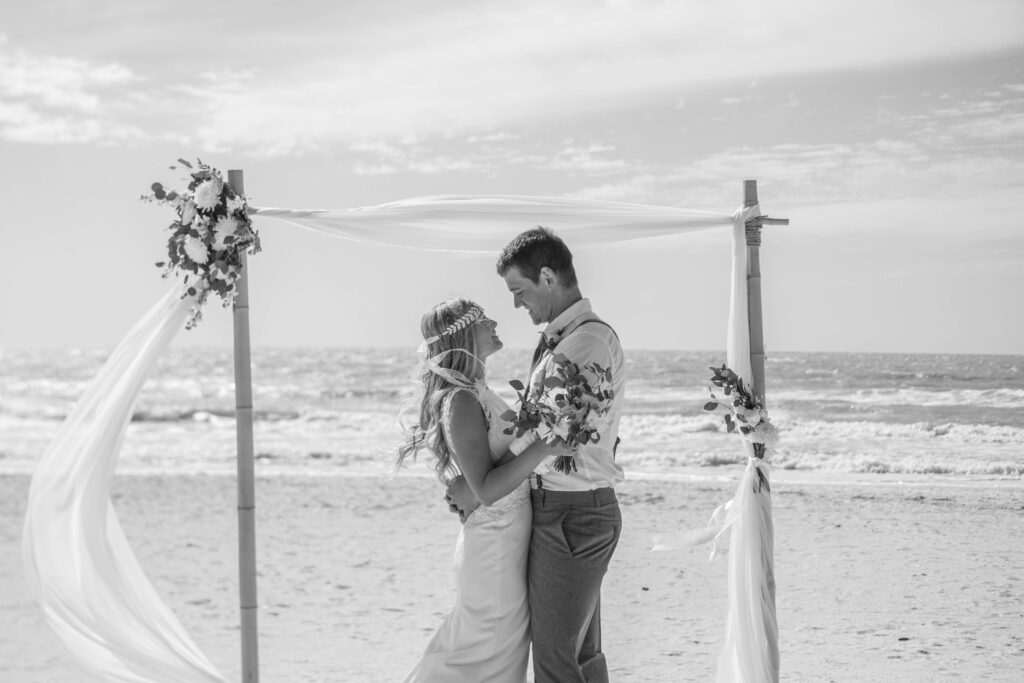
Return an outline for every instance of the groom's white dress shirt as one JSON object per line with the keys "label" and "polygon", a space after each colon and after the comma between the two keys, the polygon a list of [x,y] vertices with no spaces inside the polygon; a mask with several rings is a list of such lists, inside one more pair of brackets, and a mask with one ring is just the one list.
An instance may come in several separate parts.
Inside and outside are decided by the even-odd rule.
{"label": "groom's white dress shirt", "polygon": [[[615,333],[608,325],[594,322],[577,327],[580,321],[600,319],[593,313],[589,299],[584,298],[569,307],[547,325],[544,334],[556,346],[542,355],[530,379],[531,386],[537,387],[548,375],[553,373],[554,355],[564,354],[581,368],[595,362],[605,368],[611,367],[613,396],[611,407],[605,417],[606,425],[600,432],[600,442],[581,447],[575,457],[577,471],[566,474],[557,471],[552,467],[541,475],[543,489],[558,491],[583,491],[606,487],[613,487],[624,480],[623,468],[615,462],[613,450],[617,439],[626,383],[624,354]],[[531,486],[537,488],[537,476],[531,475]]]}

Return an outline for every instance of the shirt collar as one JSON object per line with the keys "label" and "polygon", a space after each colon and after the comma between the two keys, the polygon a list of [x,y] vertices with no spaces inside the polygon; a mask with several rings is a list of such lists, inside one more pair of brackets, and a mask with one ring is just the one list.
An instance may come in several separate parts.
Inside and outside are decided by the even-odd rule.
{"label": "shirt collar", "polygon": [[563,332],[575,321],[589,314],[592,314],[591,304],[588,298],[583,298],[572,304],[547,325],[543,333],[546,338],[552,343],[556,343],[561,340]]}

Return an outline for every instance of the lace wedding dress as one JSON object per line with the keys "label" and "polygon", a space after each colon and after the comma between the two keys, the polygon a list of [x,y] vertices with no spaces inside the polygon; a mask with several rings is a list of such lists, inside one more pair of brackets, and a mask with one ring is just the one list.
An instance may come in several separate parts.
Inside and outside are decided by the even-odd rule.
{"label": "lace wedding dress", "polygon": [[[404,683],[525,683],[530,640],[526,571],[532,519],[528,482],[524,481],[517,489],[492,505],[478,507],[463,524],[455,549],[456,600],[454,608],[438,628],[420,660],[404,679]],[[509,406],[488,387],[475,392],[487,418],[489,444],[492,460],[497,461],[506,451],[513,436],[502,434],[505,424],[499,417]],[[442,406],[442,421],[447,439],[450,421],[450,405],[454,392],[446,396]]]}

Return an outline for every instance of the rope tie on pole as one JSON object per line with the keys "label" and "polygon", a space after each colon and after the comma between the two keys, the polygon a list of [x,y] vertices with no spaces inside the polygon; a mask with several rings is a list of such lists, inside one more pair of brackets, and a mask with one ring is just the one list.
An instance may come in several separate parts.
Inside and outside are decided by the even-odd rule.
{"label": "rope tie on pole", "polygon": [[747,220],[745,224],[746,243],[748,247],[753,246],[759,247],[761,244],[762,220],[761,215]]}

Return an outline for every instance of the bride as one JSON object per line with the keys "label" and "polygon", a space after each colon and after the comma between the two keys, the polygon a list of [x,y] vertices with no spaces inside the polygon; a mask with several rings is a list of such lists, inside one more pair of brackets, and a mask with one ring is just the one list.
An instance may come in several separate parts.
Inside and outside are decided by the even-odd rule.
{"label": "bride", "polygon": [[481,505],[467,516],[455,546],[456,596],[454,608],[438,628],[419,661],[407,675],[404,682],[501,683],[525,683],[530,641],[526,570],[532,517],[527,476],[547,454],[543,447],[529,447],[530,436],[514,444],[500,416],[510,407],[485,384],[485,360],[502,347],[494,322],[485,316],[481,308],[467,299],[452,299],[430,308],[422,318],[421,366],[418,379],[422,382],[418,419],[406,432],[406,439],[398,449],[397,468],[424,447],[432,453],[438,477],[445,485],[461,472]]}

